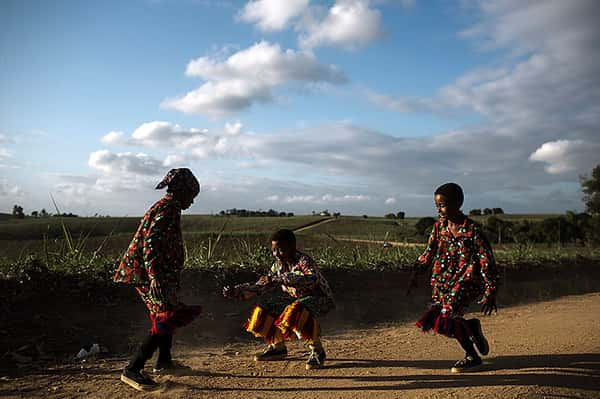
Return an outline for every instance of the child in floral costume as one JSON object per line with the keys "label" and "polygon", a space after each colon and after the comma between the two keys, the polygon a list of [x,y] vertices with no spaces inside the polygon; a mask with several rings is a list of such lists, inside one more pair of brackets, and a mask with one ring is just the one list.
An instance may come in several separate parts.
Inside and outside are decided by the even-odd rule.
{"label": "child in floral costume", "polygon": [[307,369],[323,368],[326,354],[320,340],[321,330],[316,318],[335,307],[331,289],[312,258],[296,249],[296,241],[294,233],[289,230],[279,230],[271,236],[272,251],[276,261],[272,266],[267,275],[263,276],[255,284],[244,284],[233,287],[225,287],[224,296],[245,299],[249,299],[257,295],[265,294],[253,310],[245,326],[246,330],[258,337],[262,337],[268,344],[265,350],[254,357],[256,361],[280,360],[287,356],[285,341],[296,337],[305,341],[312,350],[306,365]]}
{"label": "child in floral costume", "polygon": [[157,190],[167,187],[167,194],[150,208],[144,216],[126,252],[122,258],[114,277],[115,282],[133,285],[147,307],[152,325],[151,330],[139,349],[121,375],[121,381],[139,390],[152,389],[157,385],[153,380],[142,373],[146,361],[151,358],[155,350],[159,350],[158,358],[154,368],[155,372],[167,371],[182,366],[171,360],[172,338],[176,328],[183,327],[201,313],[201,306],[188,306],[178,301],[176,291],[179,287],[180,275],[184,262],[184,247],[180,225],[181,211],[190,207],[199,192],[199,183],[188,168],[180,168],[171,170],[157,186]]}
{"label": "child in floral costume", "polygon": [[484,314],[491,314],[493,310],[497,311],[496,303],[497,283],[497,270],[491,246],[478,225],[460,211],[464,198],[463,190],[456,183],[446,183],[435,190],[434,201],[440,217],[434,225],[425,251],[416,261],[416,270],[425,270],[431,267],[432,303],[428,311],[415,324],[424,331],[432,330],[448,337],[457,339],[466,354],[465,358],[456,362],[451,372],[462,372],[474,370],[483,363],[475,349],[473,343],[481,355],[488,355],[489,345],[481,329],[481,325],[478,319],[467,320],[463,317],[469,305],[478,299]]}

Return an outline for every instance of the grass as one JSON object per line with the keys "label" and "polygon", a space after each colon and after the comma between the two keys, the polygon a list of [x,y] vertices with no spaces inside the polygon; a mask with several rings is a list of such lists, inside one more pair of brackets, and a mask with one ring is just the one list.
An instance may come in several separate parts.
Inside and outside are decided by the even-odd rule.
{"label": "grass", "polygon": [[[0,251],[0,270],[6,273],[16,273],[35,257],[49,269],[73,273],[92,272],[111,273],[121,255],[126,249],[139,222],[139,218],[48,218],[48,219],[1,220]],[[342,217],[298,233],[299,246],[314,257],[320,266],[324,268],[363,270],[392,270],[410,267],[424,248],[423,237],[416,237],[414,226],[416,219],[393,220],[382,218]],[[244,268],[264,270],[273,261],[268,244],[269,235],[278,228],[296,228],[321,219],[317,216],[271,217],[225,217],[201,215],[185,215],[182,220],[187,255],[186,268]],[[540,244],[502,244],[494,247],[498,263],[507,267],[518,267],[525,264],[530,265],[554,264],[582,259],[600,259],[600,247],[567,246]],[[386,241],[415,242],[422,241],[420,246],[387,248],[379,244],[355,243],[340,241],[335,238],[357,238]]]}

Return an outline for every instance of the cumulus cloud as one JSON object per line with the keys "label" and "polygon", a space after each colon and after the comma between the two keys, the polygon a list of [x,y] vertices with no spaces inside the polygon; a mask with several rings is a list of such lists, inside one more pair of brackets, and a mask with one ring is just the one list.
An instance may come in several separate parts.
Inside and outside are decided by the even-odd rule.
{"label": "cumulus cloud", "polygon": [[370,0],[337,0],[324,17],[316,16],[314,10],[312,15],[306,16],[299,28],[301,32],[299,40],[301,47],[310,49],[322,46],[340,47],[350,49],[362,47],[378,39],[382,34],[382,20],[380,11],[370,7]]}
{"label": "cumulus cloud", "polygon": [[121,153],[114,153],[108,150],[99,150],[90,154],[88,161],[88,165],[95,169],[108,174],[129,174],[152,175],[160,174],[164,168],[162,162],[146,154],[142,153],[134,154],[129,152]]}
{"label": "cumulus cloud", "polygon": [[203,78],[206,82],[198,88],[179,98],[164,100],[163,106],[189,113],[195,113],[218,117],[247,108],[257,102],[268,102],[273,100],[273,90],[283,85],[293,83],[308,83],[323,82],[333,84],[345,83],[346,78],[340,69],[333,65],[320,65],[313,53],[302,51],[282,50],[279,45],[261,41],[246,49],[238,51],[224,60],[206,56],[190,61],[186,69],[186,75]]}
{"label": "cumulus cloud", "polygon": [[561,174],[566,172],[586,170],[592,169],[599,160],[600,149],[600,145],[595,143],[590,145],[582,140],[559,140],[550,142],[543,144],[530,155],[529,160],[534,161],[543,162],[547,164],[545,170],[551,174]]}
{"label": "cumulus cloud", "polygon": [[[401,113],[416,112],[430,112],[443,113],[461,109],[473,111],[483,117],[479,125],[436,136],[431,141],[432,145],[445,145],[451,153],[458,155],[474,144],[484,154],[494,153],[489,162],[483,157],[467,155],[468,162],[459,161],[468,175],[477,165],[466,166],[477,159],[484,170],[512,170],[512,164],[530,171],[530,182],[539,169],[536,164],[528,164],[528,160],[546,162],[546,171],[554,175],[554,179],[567,179],[568,172],[586,173],[592,162],[584,148],[596,148],[600,143],[597,127],[600,123],[600,75],[596,72],[600,57],[600,31],[597,27],[597,17],[600,13],[600,3],[592,0],[565,2],[558,0],[523,2],[515,0],[502,0],[493,2],[479,2],[480,22],[460,34],[483,49],[494,49],[505,55],[494,66],[478,68],[467,72],[429,98],[413,98],[372,93],[366,97],[378,106]],[[496,159],[513,162],[505,165],[496,164]],[[556,153],[562,153],[566,160],[558,160]],[[462,150],[456,145],[467,145]]]}
{"label": "cumulus cloud", "polygon": [[120,131],[111,131],[102,137],[101,140],[102,143],[107,145],[119,143],[124,133]]}
{"label": "cumulus cloud", "polygon": [[390,197],[386,199],[385,202],[386,205],[393,205],[397,203],[397,199],[393,197]]}
{"label": "cumulus cloud", "polygon": [[250,23],[256,23],[259,28],[264,31],[277,31],[287,28],[289,22],[303,13],[309,4],[309,0],[288,0],[284,1],[278,0],[254,0],[248,2],[238,16],[240,20]]}

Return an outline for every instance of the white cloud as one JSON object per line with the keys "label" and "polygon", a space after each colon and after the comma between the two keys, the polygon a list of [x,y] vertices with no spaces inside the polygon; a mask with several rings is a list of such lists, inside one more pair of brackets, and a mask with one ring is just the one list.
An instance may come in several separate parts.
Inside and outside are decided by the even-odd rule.
{"label": "white cloud", "polygon": [[132,134],[131,139],[131,143],[153,148],[168,148],[185,149],[196,145],[200,145],[204,143],[208,140],[207,130],[194,128],[189,129],[183,128],[179,125],[168,122],[160,121],[154,121],[141,124]]}
{"label": "white cloud", "polygon": [[370,7],[370,0],[337,0],[324,17],[315,16],[313,10],[313,15],[306,15],[298,29],[301,31],[299,42],[301,47],[310,49],[321,46],[329,46],[353,49],[364,46],[378,39],[382,34],[381,12]]}
{"label": "white cloud", "polygon": [[187,158],[182,154],[169,154],[163,163],[164,166],[172,168],[176,167],[181,166],[187,163]]}
{"label": "white cloud", "polygon": [[101,138],[101,142],[108,145],[113,144],[119,143],[124,133],[120,131],[111,131],[105,135]]}
{"label": "white cloud", "polygon": [[243,10],[239,13],[238,18],[245,22],[252,23],[256,23],[259,28],[264,31],[278,31],[286,28],[289,22],[303,13],[309,4],[309,0],[254,0],[246,3]]}
{"label": "white cloud", "polygon": [[7,149],[3,148],[0,147],[0,162],[2,162],[9,159],[13,157],[12,152]]}
{"label": "white cloud", "polygon": [[240,133],[243,126],[241,122],[236,122],[234,123],[226,123],[225,126],[225,132],[231,135],[237,135]]}
{"label": "white cloud", "polygon": [[150,156],[142,153],[134,154],[129,152],[121,153],[114,153],[108,150],[99,150],[90,154],[88,161],[88,165],[93,168],[108,174],[129,174],[152,175],[158,175],[164,170],[163,162],[153,158]]}
{"label": "white cloud", "polygon": [[358,195],[352,195],[346,194],[342,196],[337,196],[330,194],[326,194],[321,197],[321,201],[326,202],[362,202],[370,200],[370,196],[360,194]]}
{"label": "white cloud", "polygon": [[397,199],[393,197],[390,197],[386,199],[385,202],[386,205],[393,205],[397,203]]}
{"label": "white cloud", "polygon": [[312,203],[317,202],[317,198],[313,195],[290,195],[292,196],[287,196],[284,198],[284,202],[289,203],[294,203],[305,202]]}
{"label": "white cloud", "polygon": [[14,144],[15,142],[15,140],[11,137],[3,133],[0,133],[0,144]]}
{"label": "white cloud", "polygon": [[543,162],[548,165],[544,169],[551,174],[560,174],[573,171],[591,169],[599,161],[600,145],[587,143],[582,140],[556,140],[558,141],[546,142],[530,155],[529,160],[534,161]]}
{"label": "white cloud", "polygon": [[198,88],[179,98],[164,100],[163,106],[176,109],[188,113],[195,113],[218,117],[250,107],[253,103],[273,101],[273,89],[283,85],[296,82],[303,83],[323,82],[337,84],[345,82],[345,76],[336,66],[319,64],[313,53],[301,51],[282,50],[279,45],[261,41],[246,49],[236,52],[223,61],[212,57],[203,57],[190,61],[186,69],[186,75],[199,77],[207,81]]}
{"label": "white cloud", "polygon": [[265,198],[268,201],[276,202],[279,201],[279,196],[277,195],[272,195]]}
{"label": "white cloud", "polygon": [[0,197],[9,197],[14,198],[19,197],[23,197],[25,193],[18,185],[13,185],[9,184],[7,180],[3,179],[4,180],[0,180]]}

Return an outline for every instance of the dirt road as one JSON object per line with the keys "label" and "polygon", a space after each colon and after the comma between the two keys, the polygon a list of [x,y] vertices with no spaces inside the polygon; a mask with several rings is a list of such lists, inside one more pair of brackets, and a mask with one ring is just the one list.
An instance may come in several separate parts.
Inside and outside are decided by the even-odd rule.
{"label": "dirt road", "polygon": [[450,365],[462,355],[456,343],[446,338],[421,333],[410,324],[350,331],[335,335],[325,335],[324,343],[329,357],[326,368],[318,371],[305,371],[306,349],[296,342],[289,345],[290,355],[287,361],[256,364],[250,359],[253,352],[261,348],[261,343],[235,342],[224,345],[201,347],[182,338],[176,342],[176,356],[194,369],[188,375],[161,377],[163,388],[157,392],[141,394],[120,383],[118,377],[126,359],[100,359],[86,363],[36,368],[0,378],[0,397],[113,398],[189,398],[456,398],[599,398],[600,392],[600,293],[565,297],[551,301],[502,309],[500,314],[482,320],[492,349],[481,372],[458,375],[449,372]]}

